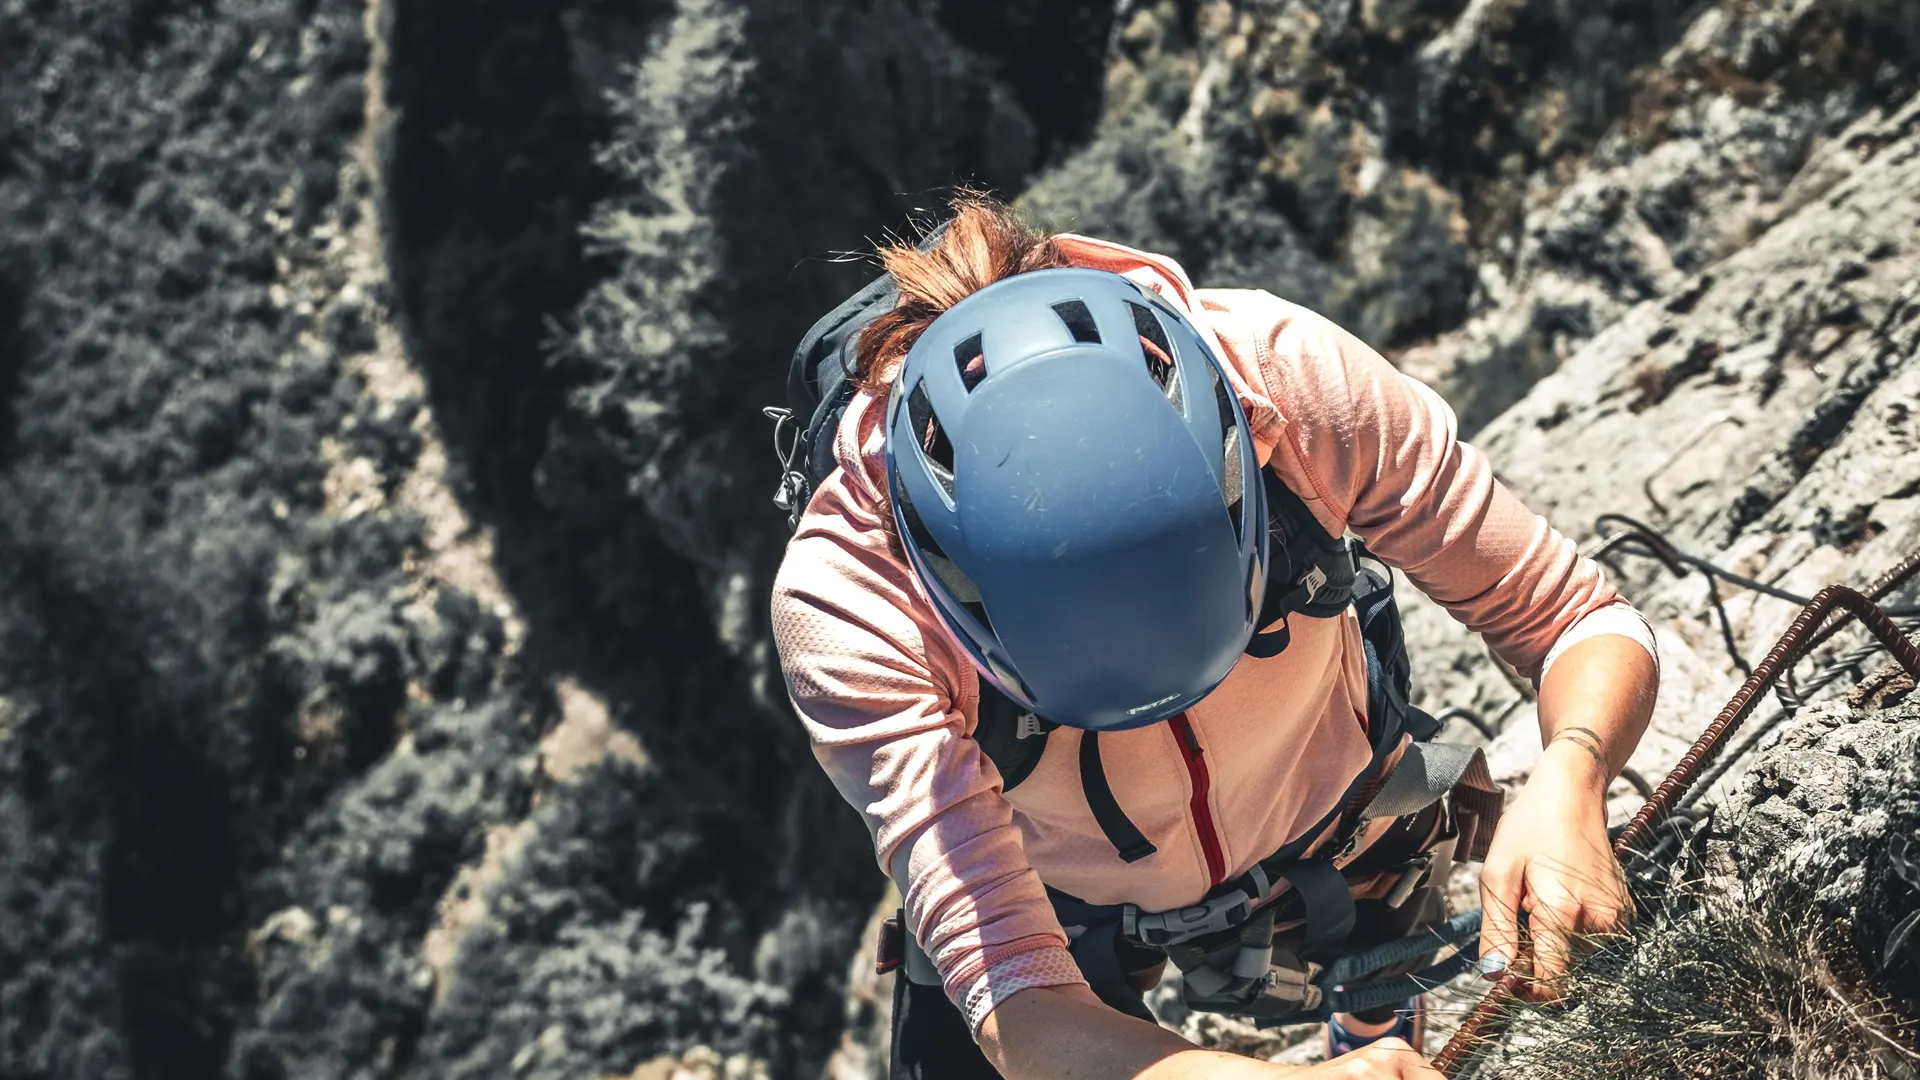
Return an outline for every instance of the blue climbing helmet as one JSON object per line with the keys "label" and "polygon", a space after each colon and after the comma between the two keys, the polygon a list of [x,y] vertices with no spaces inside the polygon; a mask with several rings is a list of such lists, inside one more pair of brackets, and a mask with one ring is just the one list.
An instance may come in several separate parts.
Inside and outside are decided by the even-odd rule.
{"label": "blue climbing helmet", "polygon": [[1250,428],[1220,364],[1189,320],[1156,295],[1115,273],[1070,267],[1018,274],[977,291],[938,317],[911,348],[893,384],[887,415],[886,463],[896,524],[911,565],[945,624],[966,648],[986,680],[1015,703],[1053,722],[1087,730],[1122,730],[1162,721],[1196,703],[1224,679],[1249,644],[1267,584],[1267,509]]}

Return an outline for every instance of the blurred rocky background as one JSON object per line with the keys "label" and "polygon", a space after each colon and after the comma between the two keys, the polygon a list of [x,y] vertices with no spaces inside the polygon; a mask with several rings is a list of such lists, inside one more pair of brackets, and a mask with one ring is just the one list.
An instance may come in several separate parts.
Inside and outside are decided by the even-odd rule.
{"label": "blurred rocky background", "polygon": [[[1920,6],[1889,0],[0,0],[0,1078],[608,1078],[872,1077],[885,997],[856,958],[883,885],[857,821],[823,781],[786,706],[766,635],[763,597],[784,536],[761,405],[782,399],[787,349],[812,319],[872,273],[850,255],[936,211],[949,184],[990,186],[1046,223],[1170,252],[1204,283],[1262,287],[1327,311],[1448,395],[1510,485],[1582,540],[1603,511],[1644,517],[1684,548],[1797,592],[1869,580],[1920,545],[1920,105]],[[1702,581],[1622,558],[1618,580],[1659,621],[1668,683],[1639,767],[1656,780],[1740,679],[1727,639],[1751,662],[1785,628],[1794,606],[1724,588],[1724,627]],[[1495,757],[1518,780],[1531,753],[1527,702],[1474,643],[1428,606],[1412,614],[1425,699],[1505,718]],[[1901,880],[1874,878],[1862,927],[1916,902]],[[1730,802],[1774,790],[1729,779]]]}

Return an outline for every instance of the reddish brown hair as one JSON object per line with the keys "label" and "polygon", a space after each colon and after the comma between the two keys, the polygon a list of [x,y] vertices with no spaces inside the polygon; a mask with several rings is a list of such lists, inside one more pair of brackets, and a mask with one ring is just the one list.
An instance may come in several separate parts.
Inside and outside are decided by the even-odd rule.
{"label": "reddish brown hair", "polygon": [[880,246],[877,255],[900,289],[896,305],[868,326],[860,337],[856,356],[863,386],[875,390],[888,386],[914,342],[939,315],[975,291],[1018,273],[1071,265],[1051,237],[1023,223],[1009,207],[982,193],[965,190],[951,201],[954,215],[947,230],[935,247],[925,253],[908,243],[896,242]]}

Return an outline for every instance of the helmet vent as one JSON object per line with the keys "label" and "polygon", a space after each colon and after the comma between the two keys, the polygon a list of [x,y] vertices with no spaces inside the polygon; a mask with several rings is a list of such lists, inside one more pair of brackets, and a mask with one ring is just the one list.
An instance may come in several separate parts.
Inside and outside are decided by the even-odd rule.
{"label": "helmet vent", "polygon": [[1225,385],[1216,369],[1208,365],[1223,433],[1223,450],[1222,491],[1235,532],[1237,542],[1244,537],[1242,505],[1248,480],[1243,473],[1239,424]]}
{"label": "helmet vent", "polygon": [[965,388],[970,393],[985,377],[985,370],[982,335],[977,333],[955,346],[954,355]]}
{"label": "helmet vent", "polygon": [[1244,539],[1241,505],[1244,497],[1244,479],[1241,460],[1239,430],[1235,427],[1228,427],[1224,446],[1223,493],[1235,533],[1236,544]]}
{"label": "helmet vent", "polygon": [[1231,432],[1237,429],[1236,413],[1226,386],[1220,376],[1218,370],[1209,365],[1216,404],[1222,429]]}
{"label": "helmet vent", "polygon": [[951,498],[954,493],[953,464],[954,460],[953,449],[932,407],[923,379],[910,394],[907,403],[910,423],[915,434],[917,443],[927,461],[936,480]]}
{"label": "helmet vent", "polygon": [[1077,343],[1101,343],[1102,339],[1091,312],[1085,303],[1079,300],[1069,300],[1052,305],[1053,309],[1063,321]]}
{"label": "helmet vent", "polygon": [[1176,408],[1182,408],[1182,393],[1177,368],[1173,359],[1173,348],[1159,319],[1145,306],[1128,301],[1148,372]]}
{"label": "helmet vent", "polygon": [[928,530],[903,485],[896,480],[893,487],[893,497],[900,509],[906,528],[914,546],[933,575],[950,596],[964,607],[986,628],[991,631],[978,586],[947,556]]}

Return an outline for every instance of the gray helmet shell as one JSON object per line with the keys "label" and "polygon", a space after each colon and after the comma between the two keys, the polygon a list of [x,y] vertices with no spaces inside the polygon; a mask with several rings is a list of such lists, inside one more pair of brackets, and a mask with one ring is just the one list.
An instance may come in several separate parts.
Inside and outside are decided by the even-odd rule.
{"label": "gray helmet shell", "polygon": [[944,621],[995,688],[1043,717],[1072,727],[1111,731],[1157,722],[1192,705],[1222,681],[1248,645],[1264,591],[1267,553],[1266,508],[1251,431],[1219,361],[1187,318],[1162,299],[1117,273],[1075,268],[1021,273],[980,290],[938,317],[910,350],[893,386],[887,419],[886,458],[895,519],[913,570]]}

